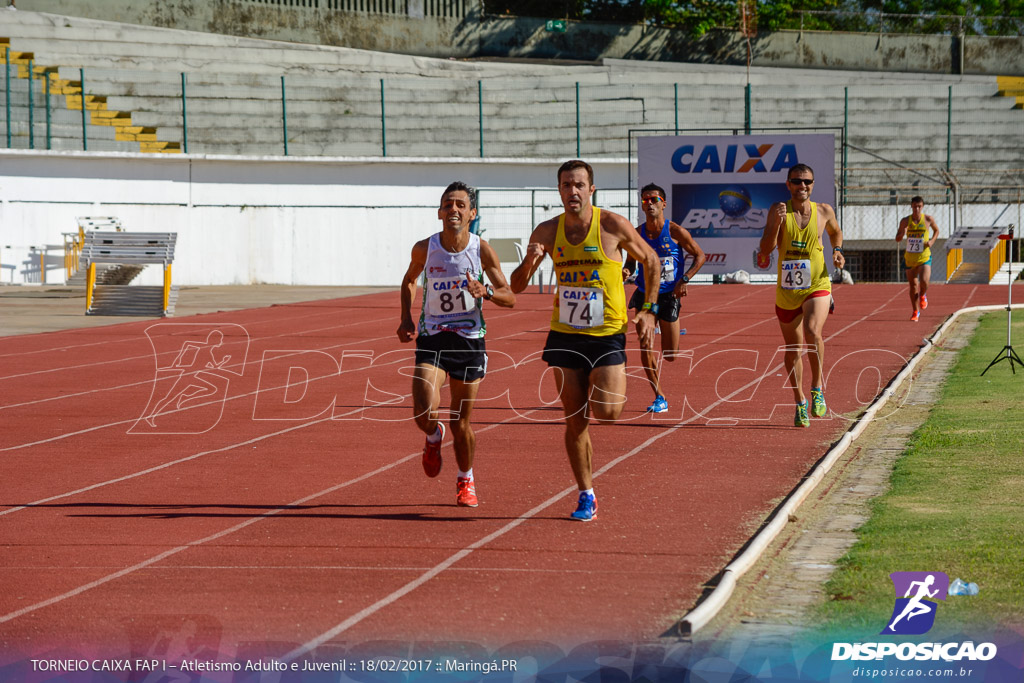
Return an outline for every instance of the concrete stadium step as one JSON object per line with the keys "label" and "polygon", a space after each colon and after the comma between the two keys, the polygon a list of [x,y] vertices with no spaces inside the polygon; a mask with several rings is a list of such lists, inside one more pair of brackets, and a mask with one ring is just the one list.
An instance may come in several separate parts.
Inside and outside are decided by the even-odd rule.
{"label": "concrete stadium step", "polygon": [[[88,315],[164,317],[163,298],[163,286],[99,285],[94,287],[92,307]],[[172,285],[166,315],[173,316],[178,294],[178,288]]]}
{"label": "concrete stadium step", "polygon": [[105,268],[102,272],[97,274],[96,285],[126,285],[133,281],[142,271],[145,266],[139,265],[118,265]]}
{"label": "concrete stadium step", "polygon": [[1017,279],[1024,270],[1024,262],[1005,262],[989,282],[990,285],[1007,285],[1009,281],[1016,281]]}
{"label": "concrete stadium step", "polygon": [[989,267],[987,263],[973,263],[964,261],[948,280],[949,284],[985,284],[989,283]]}

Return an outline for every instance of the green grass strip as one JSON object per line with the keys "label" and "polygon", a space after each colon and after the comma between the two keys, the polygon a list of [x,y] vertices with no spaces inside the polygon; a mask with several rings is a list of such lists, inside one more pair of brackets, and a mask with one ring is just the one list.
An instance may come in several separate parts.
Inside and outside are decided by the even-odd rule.
{"label": "green grass strip", "polygon": [[[978,596],[950,596],[941,606],[933,634],[953,633],[968,628],[993,628],[1024,624],[1024,369],[1017,365],[1015,375],[1008,360],[1002,360],[980,376],[1007,342],[1007,316],[1004,312],[984,315],[970,344],[962,350],[944,387],[941,398],[912,439],[892,474],[890,490],[872,502],[870,519],[858,532],[859,540],[842,560],[825,589],[828,599],[822,609],[822,626],[832,631],[881,632],[895,605],[890,573],[896,571],[942,571],[954,578],[979,584]],[[1024,354],[1024,313],[1014,311],[1011,332],[1015,352]]]}

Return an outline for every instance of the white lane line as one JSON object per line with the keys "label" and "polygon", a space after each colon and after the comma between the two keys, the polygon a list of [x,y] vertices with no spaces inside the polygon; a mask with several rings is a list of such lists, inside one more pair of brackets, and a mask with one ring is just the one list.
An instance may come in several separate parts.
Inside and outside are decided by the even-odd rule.
{"label": "white lane line", "polygon": [[[351,479],[261,514],[218,532],[160,553],[136,564],[77,587],[61,594],[7,614],[0,616],[0,624],[63,601],[147,567],[183,551],[224,537],[270,517],[275,516],[316,499],[361,482],[392,469],[420,456],[421,452],[415,452],[390,463]],[[476,430],[477,433],[483,433],[520,417],[516,415],[495,424]]]}
{"label": "white lane line", "polygon": [[[0,517],[12,513],[132,479],[148,474],[207,455],[230,451],[234,449],[329,421],[353,415],[376,406],[362,406],[347,412],[315,420],[274,432],[231,444],[215,449],[203,451],[139,471],[70,491],[0,511]],[[401,359],[378,366],[385,367],[404,362],[409,359]],[[510,366],[490,371],[492,375],[514,367]],[[100,427],[91,428],[80,433],[104,428],[112,425],[105,425]],[[360,368],[336,373],[357,372],[364,370]],[[36,443],[44,443],[64,438],[63,436]],[[411,397],[410,393],[402,395],[403,399]],[[133,423],[138,420],[129,420],[121,423]],[[494,426],[476,430],[481,432]],[[505,339],[507,337],[499,337],[495,340]],[[529,414],[537,411],[530,411],[524,414]],[[334,377],[338,375],[325,376]]]}
{"label": "white lane line", "polygon": [[[120,365],[127,362],[153,359],[163,356],[174,356],[179,350],[175,350],[162,353],[150,353],[143,355],[132,356],[51,368],[4,376],[0,377],[0,381],[67,371],[110,365]],[[225,349],[231,346],[243,344],[251,344],[256,341],[263,341],[283,337],[298,337],[315,333],[387,321],[391,318],[380,318],[363,322],[354,322],[326,327],[254,338],[246,340],[228,341],[222,345]],[[153,325],[201,325],[201,323],[153,323]],[[232,368],[241,366],[240,362],[224,366]],[[116,389],[130,384],[110,387],[103,390]],[[245,329],[245,325],[231,324]],[[135,338],[130,341],[139,342],[139,338]],[[208,327],[217,327],[212,322]],[[0,406],[2,408],[11,406]]]}
{"label": "white lane line", "polygon": [[[135,341],[135,337],[118,334],[118,338],[85,343],[69,344],[62,346],[0,354],[0,358],[34,355],[56,352],[76,351],[99,345],[107,346]],[[255,320],[250,325],[274,324],[312,317],[323,317],[323,314],[306,314],[277,319]],[[9,341],[25,339],[29,337],[53,333],[48,332],[32,334],[20,335],[0,338],[0,346]],[[73,335],[79,332],[85,332],[94,331],[101,332],[103,328],[79,328],[62,330],[57,334],[64,334]],[[159,321],[145,321],[137,323],[123,323],[127,325],[135,325],[148,327],[153,324],[158,324]],[[237,311],[221,312],[226,313],[240,312],[246,310],[263,310],[261,309],[238,309]],[[181,319],[176,319],[176,322],[188,320],[195,316],[189,316]],[[181,324],[204,324],[183,322]]]}
{"label": "white lane line", "polygon": [[[183,551],[223,537],[292,508],[333,492],[368,479],[417,457],[420,453],[414,453],[365,474],[262,514],[216,533],[169,550],[136,564],[48,599],[1,616],[0,623],[6,622],[73,597],[144,568]],[[457,552],[404,586],[347,619],[283,657],[287,662],[313,649],[348,629],[414,590],[481,547],[502,536],[575,491],[575,486],[570,486],[499,529]],[[594,473],[595,478],[636,454],[642,452],[654,443],[701,416],[696,415],[654,435],[635,448],[609,462]],[[759,377],[709,406],[709,410],[758,383]],[[522,416],[517,414],[498,423],[476,430],[480,433],[497,428]],[[766,372],[771,373],[783,366],[779,364]],[[861,322],[874,313],[870,313],[856,322]]]}
{"label": "white lane line", "polygon": [[[570,486],[501,528],[458,551],[408,583],[283,656],[280,661],[288,662],[313,650],[327,642],[403,597],[483,546],[511,531],[529,519],[576,491],[576,486]],[[763,375],[710,405],[701,413],[671,426],[649,438],[631,450],[611,460],[592,475],[595,479],[636,454],[646,451],[653,444],[699,418],[707,412],[759,383],[765,376],[769,376],[782,367],[781,363],[766,371]],[[846,327],[844,331],[884,309],[892,299]]]}
{"label": "white lane line", "polygon": [[[37,441],[13,445],[0,448],[0,453],[46,444],[108,428],[134,424],[141,418],[131,418],[124,420],[116,421],[61,434]],[[33,405],[66,398],[104,392],[110,390],[135,386],[152,384],[154,380],[148,379],[118,387],[93,390],[76,394],[69,394],[17,404],[0,408]],[[168,410],[163,414],[172,414],[223,402],[233,401],[248,398],[260,394],[258,390],[230,397],[208,401],[173,410]],[[313,351],[323,351],[391,339],[392,335],[370,338],[307,350],[294,350],[294,356]],[[333,374],[310,378],[310,382],[334,378],[343,373],[365,371],[366,367],[348,371],[343,370]],[[281,386],[266,387],[261,391],[268,392],[286,388],[286,384]],[[496,342],[522,333],[492,338]],[[287,357],[292,354],[286,353],[275,358],[275,360]],[[394,363],[385,363],[377,367],[385,367]],[[522,311],[509,315],[519,315],[526,312]],[[251,361],[252,365],[263,361]],[[412,347],[409,347],[411,360]]]}

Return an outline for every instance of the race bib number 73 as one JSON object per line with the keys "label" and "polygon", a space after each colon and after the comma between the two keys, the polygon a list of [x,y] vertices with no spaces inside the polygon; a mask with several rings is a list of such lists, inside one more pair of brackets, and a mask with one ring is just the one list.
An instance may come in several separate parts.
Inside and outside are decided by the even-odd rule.
{"label": "race bib number 73", "polygon": [[924,238],[908,238],[907,253],[922,253],[924,250]]}

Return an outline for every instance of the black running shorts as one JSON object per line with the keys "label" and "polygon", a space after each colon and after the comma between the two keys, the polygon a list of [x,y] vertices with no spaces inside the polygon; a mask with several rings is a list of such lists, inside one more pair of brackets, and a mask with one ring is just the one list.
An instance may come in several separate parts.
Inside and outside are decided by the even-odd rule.
{"label": "black running shorts", "polygon": [[454,332],[443,331],[433,335],[420,335],[416,341],[415,360],[417,364],[428,364],[439,368],[447,373],[451,378],[464,382],[473,382],[482,378],[486,375],[487,359],[484,338],[466,338]]}
{"label": "black running shorts", "polygon": [[598,336],[579,333],[566,333],[553,331],[549,331],[542,358],[550,366],[574,369],[590,370],[596,367],[622,364],[626,362],[625,348],[626,344],[625,334]]}

